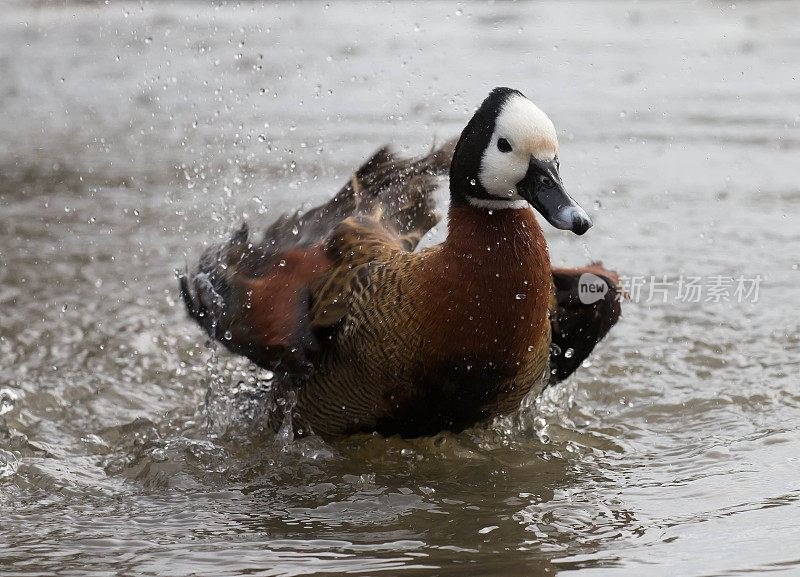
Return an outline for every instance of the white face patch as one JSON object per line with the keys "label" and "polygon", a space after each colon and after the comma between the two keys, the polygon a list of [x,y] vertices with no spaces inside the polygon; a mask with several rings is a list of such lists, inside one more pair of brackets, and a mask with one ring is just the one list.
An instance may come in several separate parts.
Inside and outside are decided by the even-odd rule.
{"label": "white face patch", "polygon": [[[525,201],[516,193],[516,185],[526,174],[531,156],[543,161],[553,160],[558,155],[558,144],[556,132],[553,124],[546,114],[525,97],[515,94],[507,100],[498,114],[493,135],[483,155],[478,176],[481,184],[491,196],[508,201]],[[499,138],[504,138],[511,147],[511,151],[503,152],[498,147]],[[514,205],[509,202],[509,208]]]}

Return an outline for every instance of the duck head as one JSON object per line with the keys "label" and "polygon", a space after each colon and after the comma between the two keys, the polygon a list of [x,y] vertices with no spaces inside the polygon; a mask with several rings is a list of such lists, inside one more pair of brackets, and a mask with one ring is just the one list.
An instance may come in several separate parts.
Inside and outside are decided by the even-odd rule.
{"label": "duck head", "polygon": [[589,216],[565,191],[559,173],[558,144],[556,132],[551,119],[519,91],[508,88],[495,88],[483,102],[463,131],[456,147],[450,169],[451,204],[466,204],[491,210],[518,209],[531,205],[554,227],[581,235],[593,225]]}

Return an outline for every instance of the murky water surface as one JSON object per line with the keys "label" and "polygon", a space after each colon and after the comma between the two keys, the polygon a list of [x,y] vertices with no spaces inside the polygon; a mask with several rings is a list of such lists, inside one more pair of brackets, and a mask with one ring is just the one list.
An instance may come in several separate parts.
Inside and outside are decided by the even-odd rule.
{"label": "murky water surface", "polygon": [[[800,572],[800,332],[798,312],[800,105],[797,3],[550,3],[475,5],[254,4],[26,2],[7,2],[0,14],[0,572],[4,575],[296,575],[319,574],[553,575],[727,575]],[[376,146],[390,141],[414,154],[459,131],[479,101],[494,85],[518,86],[550,114],[559,130],[564,182],[595,218],[596,227],[580,238],[548,229],[554,263],[578,265],[595,258],[647,283],[612,334],[578,374],[512,418],[460,434],[415,440],[356,437],[332,443],[261,435],[270,376],[208,346],[181,309],[174,274],[243,217],[263,226],[292,206],[324,200]],[[762,278],[757,299],[709,298],[718,277]],[[701,277],[701,301],[675,295],[681,277]],[[673,291],[652,293],[651,274]]]}

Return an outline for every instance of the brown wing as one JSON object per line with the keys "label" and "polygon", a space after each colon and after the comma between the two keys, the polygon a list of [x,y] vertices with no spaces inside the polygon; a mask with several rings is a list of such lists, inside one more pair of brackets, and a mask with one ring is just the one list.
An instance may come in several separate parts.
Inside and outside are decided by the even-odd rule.
{"label": "brown wing", "polygon": [[[603,268],[601,263],[594,263],[584,268],[553,268],[552,272],[557,304],[555,311],[551,314],[552,336],[550,359],[551,374],[550,379],[551,384],[561,381],[574,372],[589,355],[597,344],[618,320],[621,313],[620,298],[626,294],[620,285],[617,274]],[[607,290],[600,300],[586,304],[580,300],[578,287],[580,276],[588,272],[602,279],[607,285]]]}
{"label": "brown wing", "polygon": [[180,278],[181,292],[189,314],[215,339],[220,341],[232,352],[246,356],[261,366],[292,372],[302,370],[309,354],[320,347],[315,330],[335,323],[343,316],[342,301],[336,297],[351,280],[351,270],[375,257],[377,253],[358,246],[367,246],[363,240],[353,245],[347,258],[342,257],[343,241],[353,238],[350,232],[337,241],[335,231],[355,230],[372,231],[371,246],[392,243],[394,249],[413,250],[424,234],[439,221],[431,194],[438,184],[438,178],[447,173],[454,145],[453,141],[419,159],[401,160],[382,148],[361,167],[333,199],[301,215],[297,213],[280,218],[266,231],[260,243],[251,242],[247,225],[236,232],[228,243],[207,249],[193,273]]}
{"label": "brown wing", "polygon": [[346,219],[339,224],[331,236],[326,246],[326,254],[334,261],[328,273],[314,289],[313,305],[310,311],[311,324],[315,327],[324,327],[333,325],[343,318],[351,307],[353,299],[365,299],[365,291],[378,288],[371,283],[378,280],[372,273],[399,253],[407,252],[416,246],[416,242],[409,246],[408,241],[389,226],[379,212],[370,216],[362,215]]}

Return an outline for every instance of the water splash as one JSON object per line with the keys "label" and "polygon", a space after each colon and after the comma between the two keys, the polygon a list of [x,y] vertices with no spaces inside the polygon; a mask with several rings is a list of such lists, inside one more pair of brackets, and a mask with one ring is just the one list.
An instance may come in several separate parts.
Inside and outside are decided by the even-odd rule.
{"label": "water splash", "polygon": [[0,449],[0,479],[10,477],[16,473],[19,467],[19,454]]}
{"label": "water splash", "polygon": [[0,416],[11,412],[15,407],[22,394],[14,389],[6,388],[2,388],[0,391]]}

